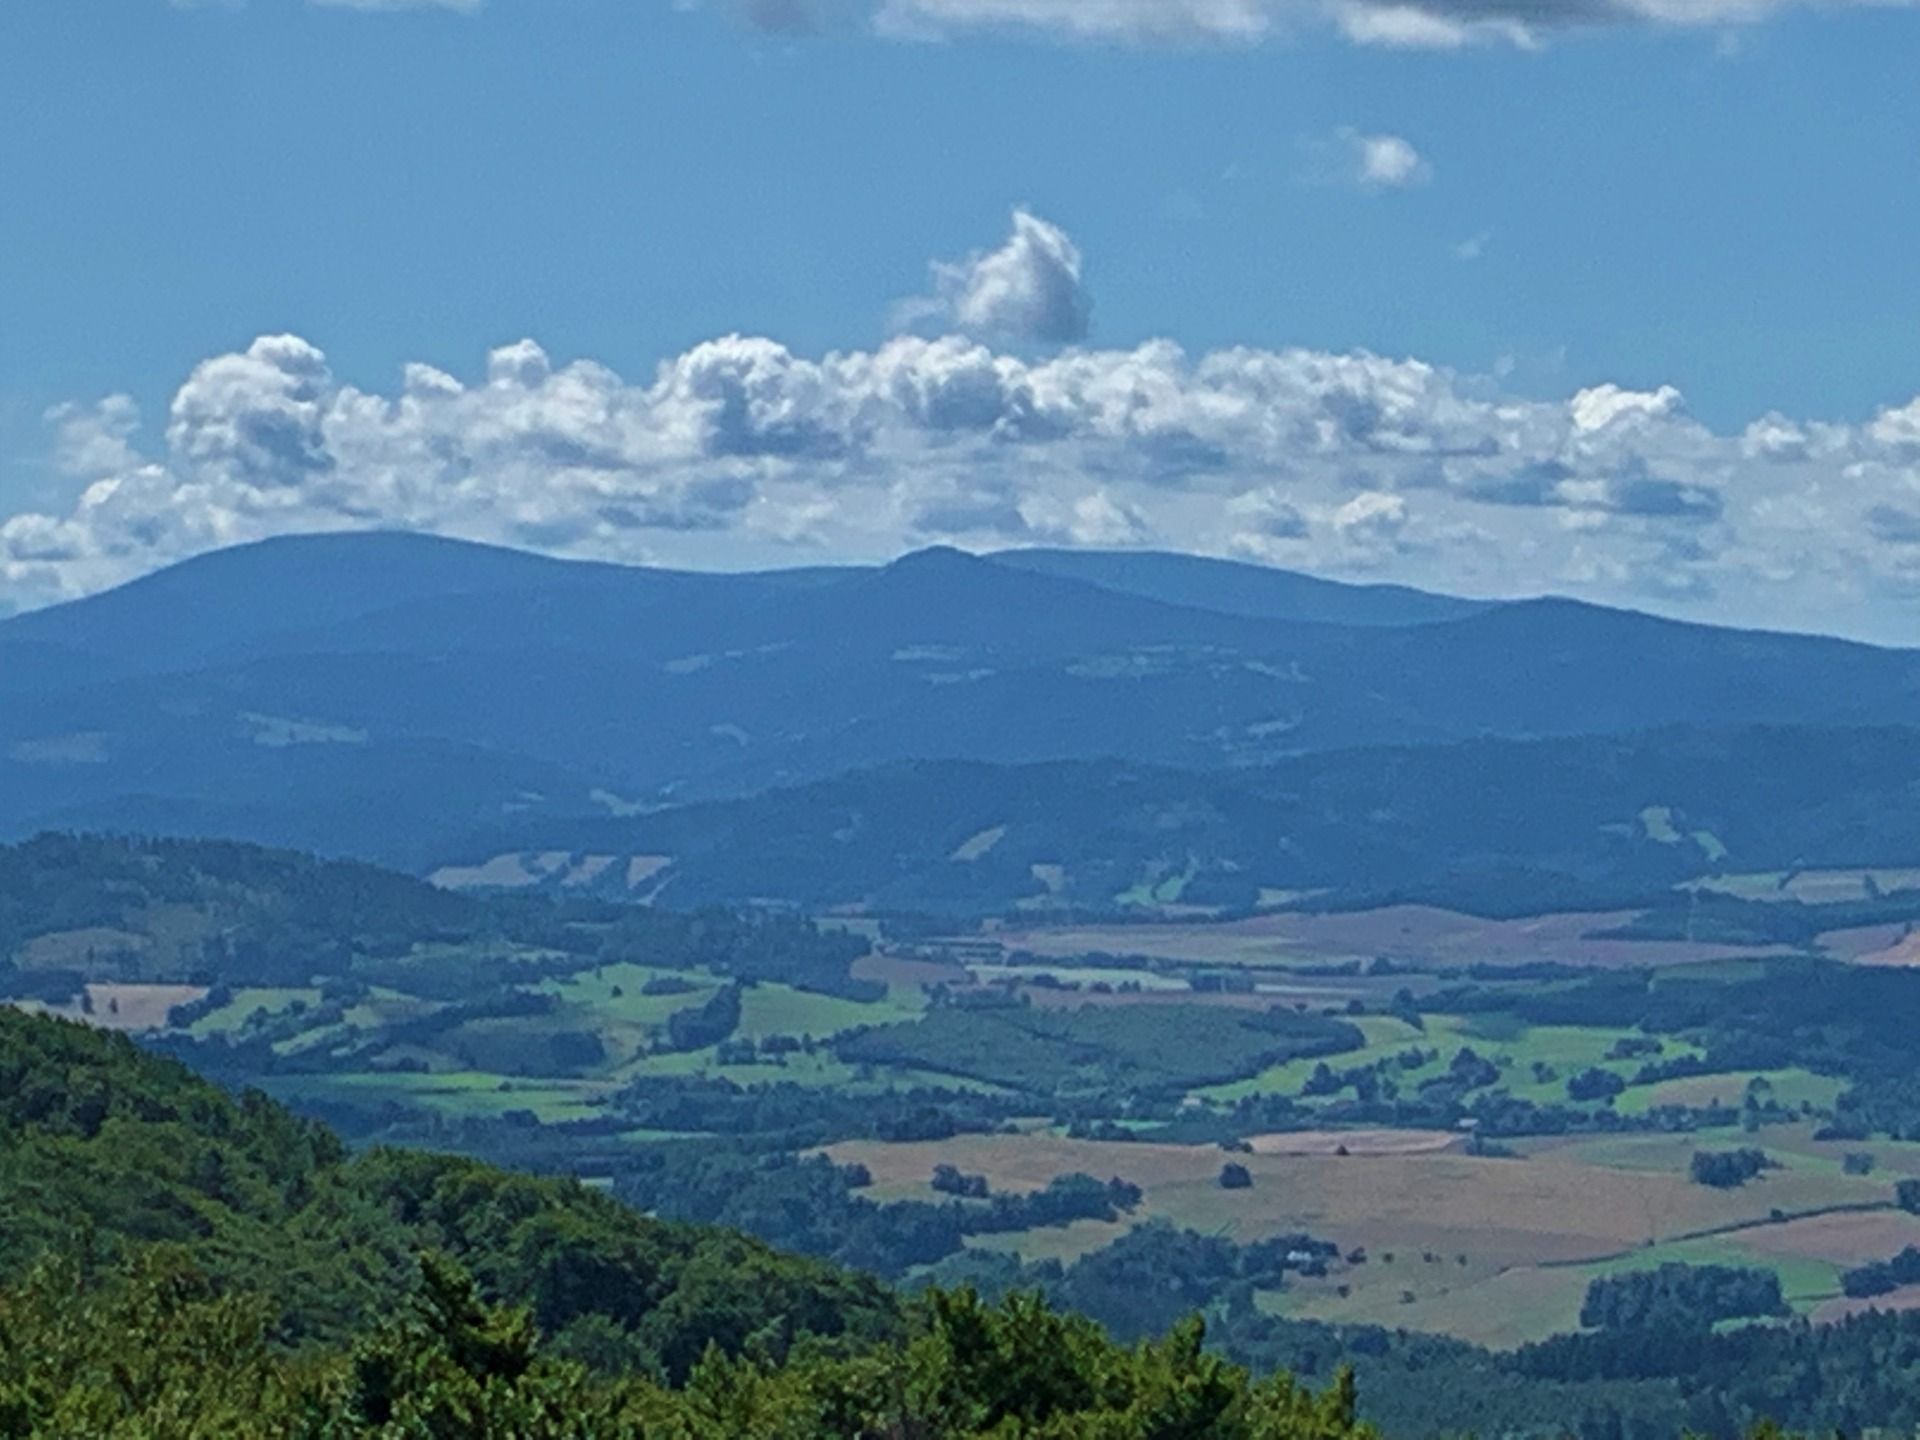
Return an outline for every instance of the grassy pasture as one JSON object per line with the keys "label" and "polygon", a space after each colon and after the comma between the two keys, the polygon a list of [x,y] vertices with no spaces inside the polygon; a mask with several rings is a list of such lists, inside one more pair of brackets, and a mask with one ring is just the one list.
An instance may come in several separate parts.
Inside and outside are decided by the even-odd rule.
{"label": "grassy pasture", "polygon": [[298,1002],[316,1008],[320,1003],[320,993],[317,988],[248,988],[234,991],[230,1003],[195,1022],[188,1032],[197,1038],[204,1038],[238,1031],[254,1013],[263,1010],[270,1015],[281,1015]]}
{"label": "grassy pasture", "polygon": [[1804,1312],[1840,1294],[1840,1265],[1787,1249],[1758,1249],[1754,1240],[1769,1231],[1786,1229],[1790,1227],[1762,1224],[1747,1230],[1654,1246],[1592,1265],[1572,1268],[1570,1273],[1583,1291],[1590,1280],[1607,1275],[1649,1270],[1670,1263],[1774,1269],[1781,1279],[1783,1297],[1790,1307]]}
{"label": "grassy pasture", "polygon": [[[599,1036],[609,1055],[607,1069],[622,1076],[715,1075],[744,1084],[785,1081],[829,1086],[853,1081],[855,1072],[826,1056],[789,1055],[786,1064],[718,1065],[711,1049],[681,1054],[653,1054],[652,1047],[673,1015],[706,1002],[724,982],[703,972],[680,972],[620,963],[545,983],[542,987],[562,1002],[554,1016],[514,1020],[498,1026],[506,1035],[538,1036],[557,1030],[585,1030]],[[774,984],[761,984],[745,988],[737,1037],[757,1041],[776,1034],[823,1040],[850,1028],[914,1019],[924,1010],[924,993],[914,986],[895,986],[884,1000],[868,1004]],[[648,995],[643,991],[648,981],[663,977],[677,978],[695,987],[682,993]],[[483,1063],[478,1068],[502,1068]]]}
{"label": "grassy pasture", "polygon": [[[674,1013],[701,1004],[722,985],[720,979],[702,972],[665,970],[624,963],[582,971],[563,979],[546,981],[540,988],[557,996],[566,1007],[595,1015],[623,1026],[647,1028],[664,1025]],[[681,980],[695,987],[685,993],[649,995],[642,992],[649,981],[668,978]]]}
{"label": "grassy pasture", "polygon": [[[1439,1050],[1439,1058],[1394,1074],[1403,1091],[1444,1073],[1456,1052],[1469,1047],[1503,1069],[1500,1086],[1518,1098],[1540,1103],[1565,1100],[1568,1077],[1588,1068],[1606,1069],[1628,1080],[1646,1062],[1642,1059],[1609,1060],[1608,1051],[1619,1041],[1638,1032],[1600,1027],[1532,1026],[1505,1023],[1506,1017],[1461,1017],[1429,1015],[1422,1030],[1391,1016],[1367,1016],[1354,1019],[1369,1042],[1360,1050],[1330,1058],[1326,1063],[1338,1070],[1389,1060],[1410,1049]],[[1197,1098],[1230,1104],[1252,1094],[1298,1095],[1320,1061],[1298,1060],[1271,1067],[1249,1079],[1195,1091]],[[1668,1040],[1664,1058],[1696,1053],[1691,1046]],[[1536,1079],[1535,1064],[1551,1067],[1551,1079]]]}
{"label": "grassy pasture", "polygon": [[365,1001],[346,1010],[344,1018],[348,1024],[366,1030],[403,1022],[431,1012],[437,1008],[437,1003],[398,991],[382,987],[374,987]]}
{"label": "grassy pasture", "polygon": [[[1415,1046],[1425,1047],[1440,1043],[1456,1023],[1449,1017],[1430,1017],[1424,1032],[1402,1020],[1386,1016],[1360,1016],[1351,1020],[1367,1040],[1362,1048],[1330,1059],[1327,1063],[1349,1068],[1376,1063]],[[1197,1098],[1229,1104],[1252,1095],[1269,1094],[1297,1095],[1320,1061],[1308,1058],[1269,1067],[1253,1077],[1194,1091]]]}
{"label": "grassy pasture", "polygon": [[738,1034],[755,1040],[776,1034],[823,1039],[861,1025],[877,1025],[918,1018],[925,1010],[924,995],[916,988],[893,987],[884,1001],[866,1003],[804,991],[777,984],[763,984],[746,988],[742,998],[742,1016]]}
{"label": "grassy pasture", "polygon": [[784,1056],[784,1063],[720,1064],[713,1047],[695,1051],[641,1055],[618,1067],[615,1075],[620,1081],[651,1077],[701,1077],[728,1080],[739,1085],[786,1084],[859,1094],[925,1088],[999,1093],[986,1083],[894,1066],[856,1066],[845,1064],[823,1050],[810,1055],[803,1052]]}
{"label": "grassy pasture", "polygon": [[1772,1096],[1778,1103],[1794,1109],[1808,1103],[1817,1110],[1830,1111],[1845,1086],[1843,1081],[1801,1069],[1728,1072],[1665,1081],[1652,1085],[1631,1087],[1615,1101],[1615,1108],[1622,1114],[1641,1114],[1664,1105],[1706,1108],[1717,1104],[1740,1108],[1751,1082],[1762,1079],[1772,1086]]}
{"label": "grassy pasture", "polygon": [[856,1071],[823,1051],[815,1054],[797,1053],[784,1057],[785,1064],[765,1063],[725,1065],[718,1062],[715,1047],[700,1050],[641,1055],[620,1067],[618,1074],[621,1080],[651,1077],[702,1077],[726,1079],[740,1085],[783,1083],[805,1086],[843,1088],[856,1081]]}
{"label": "grassy pasture", "polygon": [[592,1117],[598,1112],[594,1102],[613,1088],[604,1082],[529,1079],[468,1070],[437,1074],[372,1072],[274,1077],[263,1083],[272,1095],[290,1102],[338,1100],[373,1105],[390,1098],[452,1118],[488,1118],[519,1110],[530,1111],[544,1124]]}

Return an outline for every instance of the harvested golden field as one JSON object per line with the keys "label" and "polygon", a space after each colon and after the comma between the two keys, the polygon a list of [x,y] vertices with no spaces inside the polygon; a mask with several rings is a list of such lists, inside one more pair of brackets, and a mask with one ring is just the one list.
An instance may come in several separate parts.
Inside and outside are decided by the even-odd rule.
{"label": "harvested golden field", "polygon": [[[1838,1176],[1827,1165],[1793,1163],[1741,1189],[1724,1191],[1693,1184],[1681,1163],[1662,1169],[1597,1164],[1553,1150],[1531,1159],[1485,1159],[1443,1149],[1411,1150],[1403,1132],[1384,1132],[1377,1142],[1360,1130],[1338,1139],[1351,1153],[1225,1154],[1216,1147],[1071,1140],[1049,1135],[957,1137],[949,1141],[902,1144],[855,1140],[830,1149],[837,1162],[865,1164],[876,1181],[876,1198],[930,1194],[926,1183],[937,1163],[985,1175],[996,1189],[1027,1192],[1069,1172],[1125,1178],[1147,1192],[1137,1220],[1162,1215],[1176,1223],[1245,1240],[1304,1230],[1349,1248],[1429,1250],[1500,1267],[1599,1260],[1660,1242],[1728,1227],[1765,1223],[1775,1208],[1793,1214],[1840,1205],[1884,1202],[1888,1188],[1884,1180]],[[1217,1177],[1227,1159],[1246,1165],[1255,1182],[1248,1190],[1222,1190]]]}
{"label": "harvested golden field", "polygon": [[[1243,1241],[1303,1231],[1366,1256],[1262,1298],[1262,1304],[1295,1317],[1426,1331],[1502,1348],[1575,1327],[1587,1285],[1596,1274],[1673,1259],[1694,1263],[1775,1264],[1811,1309],[1837,1290],[1837,1270],[1920,1242],[1920,1219],[1889,1210],[1807,1214],[1846,1205],[1885,1205],[1890,1194],[1887,1176],[1847,1177],[1824,1147],[1790,1134],[1767,1146],[1783,1166],[1738,1190],[1717,1190],[1695,1184],[1685,1174],[1695,1139],[1636,1134],[1537,1143],[1528,1159],[1490,1159],[1462,1153],[1462,1137],[1444,1132],[1377,1129],[1269,1134],[1252,1140],[1253,1153],[1229,1154],[1211,1146],[1073,1140],[1045,1133],[906,1144],[847,1142],[830,1148],[835,1160],[865,1164],[875,1178],[874,1199],[936,1198],[927,1182],[938,1163],[985,1175],[994,1189],[1025,1193],[1072,1171],[1129,1180],[1144,1189],[1143,1205],[1120,1225],[1093,1222],[974,1239],[975,1246],[1070,1262],[1120,1236],[1127,1224],[1157,1219]],[[1246,1166],[1254,1181],[1248,1190],[1222,1190],[1218,1173],[1228,1160]],[[1803,1217],[1775,1222],[1774,1211]]]}
{"label": "harvested golden field", "polygon": [[1886,1295],[1865,1299],[1841,1297],[1826,1302],[1813,1311],[1813,1319],[1818,1323],[1837,1323],[1854,1316],[1875,1311],[1909,1311],[1920,1310],[1920,1285],[1901,1288]]}
{"label": "harvested golden field", "polygon": [[911,985],[928,986],[939,984],[961,987],[971,984],[972,976],[964,966],[952,962],[911,958],[876,952],[863,956],[852,963],[850,972],[854,978],[880,982],[891,987]]}
{"label": "harvested golden field", "polygon": [[1391,1155],[1431,1154],[1456,1149],[1464,1144],[1464,1137],[1444,1131],[1405,1129],[1372,1129],[1281,1132],[1250,1137],[1248,1142],[1256,1154],[1282,1156],[1369,1157]]}
{"label": "harvested golden field", "polygon": [[1875,1211],[1814,1216],[1740,1233],[1741,1247],[1765,1256],[1798,1257],[1827,1261],[1848,1268],[1892,1257],[1908,1246],[1920,1246],[1920,1216],[1894,1211]]}
{"label": "harvested golden field", "polygon": [[1862,965],[1904,967],[1920,966],[1920,933],[1905,924],[1888,924],[1827,932],[1819,938],[1822,948],[1834,958]]}
{"label": "harvested golden field", "polygon": [[1268,967],[1389,957],[1461,965],[1546,961],[1595,966],[1680,965],[1785,951],[1677,941],[1602,940],[1591,937],[1632,920],[1632,912],[1567,913],[1513,920],[1486,920],[1426,906],[1405,905],[1349,914],[1267,914],[1234,921],[1143,925],[1113,925],[1007,930],[995,936],[1009,949],[1062,958],[1098,952],[1220,965]]}
{"label": "harvested golden field", "polygon": [[34,1003],[19,1007],[80,1021],[102,1029],[136,1032],[165,1028],[172,1007],[201,1000],[208,993],[206,987],[185,985],[94,983],[86,986],[88,1005],[50,1006]]}
{"label": "harvested golden field", "polygon": [[936,1164],[951,1164],[965,1172],[986,1174],[994,1189],[1015,1192],[1039,1190],[1057,1176],[1079,1172],[1107,1178],[1118,1174],[1143,1186],[1216,1175],[1223,1156],[1216,1147],[1077,1140],[1039,1133],[1019,1135],[963,1135],[940,1141],[896,1143],[862,1140],[841,1142],[826,1150],[838,1163],[863,1163],[872,1174],[877,1192],[922,1191]]}

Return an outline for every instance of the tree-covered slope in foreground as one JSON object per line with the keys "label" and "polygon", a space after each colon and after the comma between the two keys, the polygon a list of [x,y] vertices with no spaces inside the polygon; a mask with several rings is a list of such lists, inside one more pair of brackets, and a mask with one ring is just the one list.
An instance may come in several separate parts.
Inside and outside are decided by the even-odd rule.
{"label": "tree-covered slope in foreground", "polygon": [[0,1435],[11,1437],[476,1437],[711,1440],[982,1436],[1221,1437],[1225,1440],[1338,1440],[1361,1435],[1347,1383],[1315,1398],[1280,1378],[1260,1384],[1203,1351],[1197,1322],[1154,1345],[1120,1349],[1089,1322],[1056,1315],[1031,1298],[988,1307],[964,1292],[901,1305],[870,1281],[785,1256],[731,1233],[652,1221],[574,1183],[519,1177],[459,1159],[381,1151],[349,1160],[333,1136],[256,1097],[235,1101],[177,1066],[75,1025],[0,1011]]}

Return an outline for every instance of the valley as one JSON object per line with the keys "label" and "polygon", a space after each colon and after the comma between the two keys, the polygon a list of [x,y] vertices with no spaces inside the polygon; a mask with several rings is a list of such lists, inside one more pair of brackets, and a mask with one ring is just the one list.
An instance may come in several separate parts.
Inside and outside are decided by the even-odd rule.
{"label": "valley", "polygon": [[[1901,1325],[1920,1297],[1901,1257],[1920,1245],[1920,1113],[1909,1018],[1920,1011],[1920,810],[1920,731],[1906,727],[1910,656],[1660,626],[1636,616],[1289,585],[1285,576],[1147,557],[914,558],[888,569],[715,578],[568,565],[390,536],[308,543],[318,564],[355,563],[358,598],[288,602],[273,629],[217,608],[223,572],[263,584],[257,553],[232,552],[62,612],[0,624],[0,647],[65,643],[84,685],[3,709],[12,776],[0,825],[41,832],[0,850],[0,999],[110,1032],[333,1127],[357,1151],[451,1150],[518,1170],[573,1178],[645,1215],[730,1228],[901,1289],[1036,1290],[1124,1338],[1159,1334],[1199,1311],[1220,1354],[1259,1369],[1357,1362],[1373,1416],[1411,1436],[1472,1427],[1532,1434],[1567,1405],[1660,1434],[1760,1347],[1850,1345],[1848,1324]],[[1502,724],[1413,698],[1428,664],[1466,665],[1461,626],[1533,626],[1546,616],[1558,667],[1579,645],[1674,644],[1692,698],[1659,677],[1550,716],[1501,691]],[[747,672],[782,666],[887,711],[880,745],[783,679],[784,740],[733,720]],[[1333,705],[1323,730],[1240,711],[1249,678]],[[1825,657],[1855,679],[1844,714],[1766,677]],[[1614,1351],[1648,1337],[1729,1351],[1684,1377]],[[209,619],[188,654],[142,627],[168,606]],[[780,628],[831,613],[846,633],[831,664]],[[1753,1395],[1751,1412],[1825,1423],[1827,1401]],[[141,737],[96,726],[92,704],[160,717]],[[859,689],[907,674],[941,705]],[[1700,690],[1715,667],[1747,700],[1719,707]],[[586,643],[616,621],[633,642],[606,656]],[[555,631],[530,669],[527,614]],[[651,638],[662,606],[686,617],[686,633]],[[658,738],[640,767],[620,734]],[[1351,696],[1395,713],[1370,730]],[[1418,1375],[1447,1374],[1437,1409]]]}

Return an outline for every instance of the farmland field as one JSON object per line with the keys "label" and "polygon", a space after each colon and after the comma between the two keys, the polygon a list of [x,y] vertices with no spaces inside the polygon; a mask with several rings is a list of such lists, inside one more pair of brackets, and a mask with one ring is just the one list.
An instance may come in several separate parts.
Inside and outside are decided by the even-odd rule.
{"label": "farmland field", "polygon": [[1594,938],[1633,919],[1632,912],[1563,913],[1516,920],[1481,919],[1427,906],[1406,905],[1348,914],[1268,913],[1240,920],[1002,930],[995,935],[1008,949],[1046,957],[1067,957],[1092,953],[1139,956],[1192,963],[1259,968],[1407,956],[1443,966],[1546,962],[1602,967],[1682,965],[1772,952],[1770,947],[1737,946],[1702,942]]}
{"label": "farmland field", "polygon": [[1843,1082],[1802,1069],[1723,1072],[1668,1080],[1649,1085],[1630,1087],[1615,1103],[1621,1114],[1640,1114],[1660,1106],[1706,1108],[1721,1106],[1739,1107],[1751,1087],[1762,1084],[1778,1102],[1795,1109],[1805,1104],[1821,1110],[1831,1109],[1844,1087]]}
{"label": "farmland field", "polygon": [[[349,944],[322,932],[298,948],[247,946],[243,979],[214,988],[93,978],[61,1008],[96,1024],[143,1030],[190,1061],[313,1109],[363,1143],[456,1144],[526,1168],[569,1170],[652,1213],[719,1222],[885,1276],[1056,1287],[1110,1267],[1183,1266],[1219,1244],[1257,1269],[1191,1302],[1208,1309],[1254,1293],[1264,1313],[1511,1345],[1575,1327],[1594,1279],[1667,1263],[1772,1269],[1796,1312],[1822,1318],[1847,1313],[1840,1276],[1920,1242],[1920,1219],[1897,1210],[1899,1181],[1920,1177],[1910,1092],[1911,1009],[1897,968],[1818,959],[1845,932],[1868,960],[1904,943],[1904,926],[1824,931],[1812,905],[1700,900],[1724,933],[1799,923],[1794,955],[1739,944],[1593,938],[1602,926],[1669,934],[1672,918],[1601,911],[1492,922],[1421,906],[1228,922],[989,927],[955,936],[941,917],[682,916],[584,899],[533,925],[523,895],[459,930],[433,890],[429,918]],[[1761,1168],[1720,1189],[1692,1177],[1696,1152],[1762,1151]],[[127,964],[70,927],[34,953],[84,959],[114,976]],[[161,910],[165,936],[197,934],[192,916]],[[1835,900],[1833,915],[1872,918],[1874,901]],[[167,945],[132,930],[143,965]],[[1256,1243],[1283,1237],[1280,1265]]]}
{"label": "farmland field", "polygon": [[[1920,1234],[1920,1218],[1895,1213],[1885,1181],[1844,1175],[1816,1155],[1783,1154],[1783,1168],[1742,1189],[1721,1191],[1693,1183],[1685,1173],[1693,1145],[1655,1137],[1643,1144],[1550,1146],[1529,1159],[1481,1158],[1459,1152],[1457,1138],[1418,1132],[1349,1131],[1256,1137],[1250,1153],[1224,1157],[1217,1147],[1070,1140],[1053,1135],[971,1136],[926,1145],[844,1141],[826,1152],[839,1162],[866,1166],[878,1199],[936,1199],[928,1181],[937,1163],[984,1175],[994,1190],[1027,1194],[1070,1172],[1121,1178],[1143,1187],[1144,1202],[1127,1224],[1156,1219],[1245,1242],[1304,1231],[1367,1254],[1364,1263],[1339,1265],[1324,1279],[1303,1278],[1263,1303],[1300,1317],[1428,1330],[1499,1346],[1574,1327],[1587,1284],[1597,1275],[1669,1262],[1762,1265],[1780,1271],[1790,1303],[1808,1312],[1839,1295],[1838,1272],[1857,1258],[1890,1253]],[[980,1239],[978,1247],[1012,1251],[1027,1259],[1070,1258],[1111,1240],[1122,1226],[1084,1223]],[[1227,1158],[1245,1165],[1253,1182],[1247,1189],[1222,1189],[1218,1174]],[[1823,1214],[1843,1205],[1880,1208]],[[1775,1221],[1776,1212],[1813,1217]]]}
{"label": "farmland field", "polygon": [[135,1033],[166,1028],[173,1007],[196,1002],[208,992],[205,986],[191,985],[120,983],[90,983],[85,988],[85,1001],[77,1004],[28,1006],[41,1012],[84,1021],[102,1028]]}
{"label": "farmland field", "polygon": [[[1629,1080],[1644,1061],[1638,1057],[1618,1058],[1612,1053],[1621,1041],[1636,1038],[1631,1031],[1601,1027],[1549,1026],[1494,1026],[1481,1017],[1425,1016],[1420,1028],[1392,1016],[1364,1016],[1354,1020],[1368,1043],[1331,1061],[1343,1067],[1375,1064],[1420,1050],[1429,1057],[1400,1071],[1403,1083],[1412,1087],[1443,1074],[1459,1049],[1470,1048],[1503,1070],[1502,1086],[1517,1098],[1544,1101],[1562,1097],[1569,1074],[1599,1068]],[[1225,1103],[1260,1094],[1299,1095],[1320,1061],[1306,1058],[1271,1067],[1252,1078],[1195,1091],[1198,1098]],[[1692,1047],[1681,1045],[1668,1048],[1672,1057],[1696,1054]]]}
{"label": "farmland field", "polygon": [[1698,881],[1690,888],[1752,900],[1812,904],[1835,904],[1869,899],[1877,895],[1920,889],[1920,868],[1889,868],[1857,870],[1805,870],[1723,875]]}
{"label": "farmland field", "polygon": [[391,1097],[416,1104],[447,1118],[495,1118],[514,1111],[525,1111],[547,1124],[586,1118],[598,1113],[593,1102],[612,1087],[598,1082],[538,1080],[472,1071],[439,1074],[377,1073],[344,1073],[320,1076],[300,1075],[271,1080],[263,1088],[291,1102],[339,1100],[362,1101],[375,1097]]}

